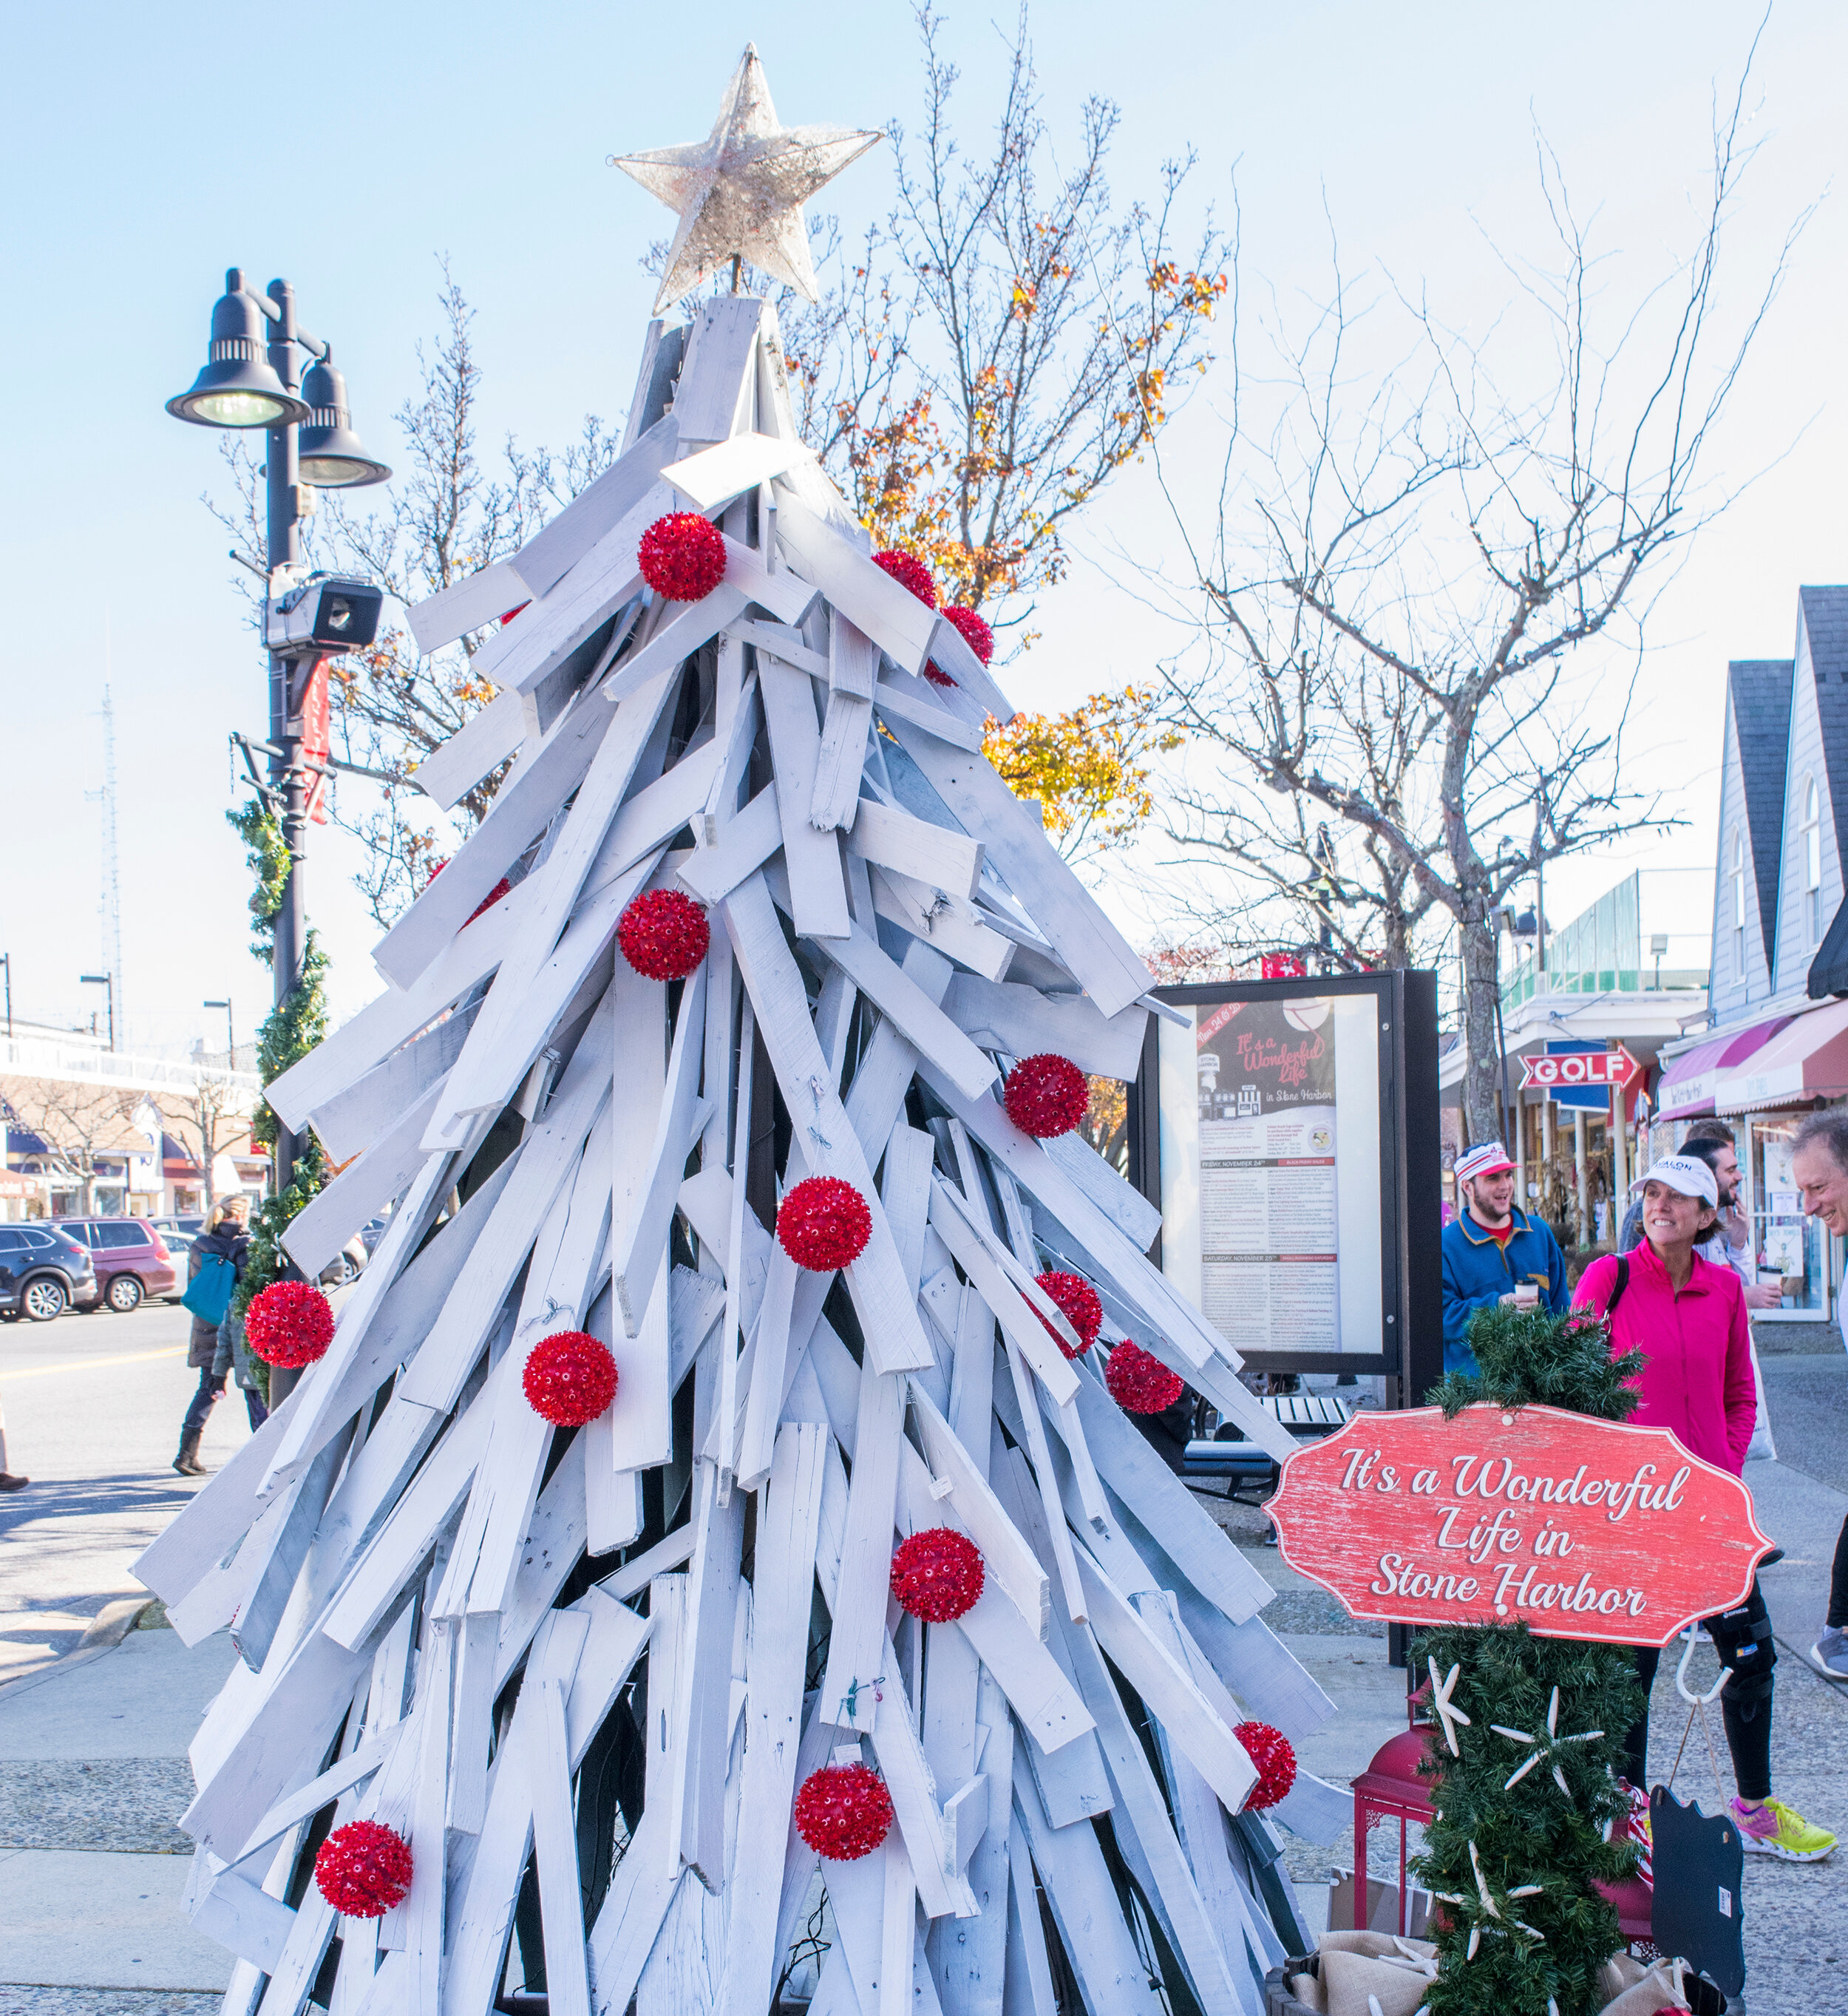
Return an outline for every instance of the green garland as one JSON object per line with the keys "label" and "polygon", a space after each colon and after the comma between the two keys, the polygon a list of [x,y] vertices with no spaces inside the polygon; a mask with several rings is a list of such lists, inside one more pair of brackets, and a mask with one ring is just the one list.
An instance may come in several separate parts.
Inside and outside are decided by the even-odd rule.
{"label": "green garland", "polygon": [[[261,1204],[253,1217],[250,1249],[232,1309],[240,1319],[254,1295],[286,1275],[287,1263],[280,1240],[290,1221],[324,1186],[329,1175],[324,1151],[311,1129],[297,1136],[290,1185]],[[307,934],[300,981],[283,1003],[273,1009],[258,1032],[257,1059],[265,1087],[319,1043],[327,1034],[329,1016],[325,984],[329,961],[312,929]],[[256,931],[251,949],[265,964],[273,966],[275,920],[282,908],[290,862],[279,822],[262,803],[253,800],[226,819],[249,845],[248,862],[257,884],[250,904]],[[278,1132],[277,1117],[266,1103],[252,1121],[252,1139],[274,1152]],[[267,1388],[267,1367],[253,1360]]]}
{"label": "green garland", "polygon": [[[1600,2006],[1598,1972],[1620,1942],[1617,1913],[1593,1885],[1620,1882],[1634,1874],[1638,1851],[1631,1841],[1605,1840],[1606,1828],[1625,1811],[1623,1739],[1645,1705],[1627,1649],[1533,1635],[1522,1624],[1486,1628],[1450,1626],[1424,1633],[1409,1649],[1414,1673],[1426,1676],[1433,1659],[1440,1678],[1457,1669],[1449,1702],[1471,1719],[1456,1731],[1459,1755],[1436,1744],[1429,1766],[1435,1812],[1424,1853],[1411,1865],[1422,1883],[1449,1901],[1436,1937],[1440,1972],[1426,2000],[1431,2016],[1586,2016]],[[1477,1401],[1510,1408],[1541,1402],[1613,1421],[1627,1420],[1638,1398],[1626,1382],[1644,1362],[1639,1352],[1612,1359],[1608,1330],[1597,1319],[1493,1304],[1472,1318],[1468,1333],[1480,1374],[1451,1373],[1429,1396],[1450,1416]],[[1555,1687],[1555,1736],[1590,1738],[1552,1745],[1545,1741]],[[1546,1754],[1511,1787],[1507,1780],[1538,1747]],[[1495,1723],[1541,1740],[1535,1744],[1498,1733]]]}

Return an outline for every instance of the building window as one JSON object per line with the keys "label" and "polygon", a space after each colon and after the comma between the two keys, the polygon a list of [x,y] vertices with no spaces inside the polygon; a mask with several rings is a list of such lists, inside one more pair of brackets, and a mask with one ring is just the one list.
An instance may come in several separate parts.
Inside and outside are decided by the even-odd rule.
{"label": "building window", "polygon": [[1821,857],[1819,794],[1814,779],[1807,783],[1803,813],[1804,909],[1809,943],[1816,944],[1821,937]]}
{"label": "building window", "polygon": [[1731,877],[1733,903],[1734,959],[1735,973],[1742,982],[1746,977],[1746,898],[1745,859],[1742,832],[1736,827],[1733,837]]}

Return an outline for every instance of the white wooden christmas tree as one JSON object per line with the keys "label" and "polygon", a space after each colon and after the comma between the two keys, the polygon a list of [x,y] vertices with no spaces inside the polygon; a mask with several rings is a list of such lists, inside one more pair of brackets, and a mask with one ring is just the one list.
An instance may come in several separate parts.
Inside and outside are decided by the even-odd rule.
{"label": "white wooden christmas tree", "polygon": [[[192,1919],[239,1957],[227,2011],[480,2016],[542,1985],[552,2016],[765,2013],[807,2000],[815,2016],[1044,2016],[1179,2010],[1260,2016],[1262,1975],[1294,1930],[1243,1723],[1302,1737],[1332,1707],[1260,1619],[1271,1591],[1152,1451],[1123,1405],[1160,1406],[1182,1379],[1279,1454],[1289,1442],[1237,1380],[1238,1356],[1145,1259],[1157,1214],[1069,1129],[1085,1072],[1133,1076],[1151,1007],[1147,971],[980,753],[984,715],[1010,715],[964,611],[941,614],[885,563],[796,434],[772,306],[742,291],[697,299],[684,326],[651,325],[621,459],[520,551],[412,612],[422,649],[505,621],[472,661],[500,695],[418,772],[440,804],[509,764],[488,816],[377,948],[387,991],[270,1088],[275,1109],[348,1166],[293,1224],[286,1244],[308,1277],[376,1211],[390,1222],[323,1355],[140,1564],[189,1643],[230,1623],[242,1658],[194,1744]],[[750,51],[709,142],[623,163],[681,210],[663,305],[742,257],[811,290],[800,201],[875,136],[778,126]],[[1331,1839],[1346,1799],[1302,1773],[1278,1810],[1299,1834]]]}

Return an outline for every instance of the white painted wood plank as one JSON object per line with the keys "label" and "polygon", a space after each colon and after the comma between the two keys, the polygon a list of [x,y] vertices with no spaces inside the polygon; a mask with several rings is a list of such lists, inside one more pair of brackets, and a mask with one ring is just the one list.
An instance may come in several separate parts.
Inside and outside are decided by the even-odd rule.
{"label": "white painted wood plank", "polygon": [[787,483],[778,483],[778,535],[784,551],[800,573],[818,588],[835,607],[905,670],[918,672],[927,659],[936,614],[859,552],[799,498]]}
{"label": "white painted wood plank", "polygon": [[683,828],[697,820],[715,781],[721,751],[715,741],[709,741],[689,751],[660,777],[632,794],[620,808],[585,879],[579,905],[611,881],[673,838]]}
{"label": "white painted wood plank", "polygon": [[495,1690],[502,1689],[542,1624],[560,1589],[583,1557],[585,1528],[584,1470],[580,1443],[572,1444],[541,1491],[529,1532],[512,1600],[503,1614],[496,1651]]}
{"label": "white painted wood plank", "polygon": [[480,780],[516,752],[527,733],[525,712],[520,694],[509,691],[499,693],[440,746],[422,759],[412,770],[410,780],[441,809],[450,811]]}
{"label": "white painted wood plank", "polygon": [[869,1354],[861,1369],[855,1430],[854,1460],[840,1565],[838,1600],[832,1605],[829,1655],[822,1685],[820,1711],[838,1726],[868,1733],[875,1727],[875,1697],[881,1683],[896,1684],[897,1674],[884,1664],[886,1606],[889,1587],[906,1395],[903,1377],[879,1373]]}
{"label": "white painted wood plank", "polygon": [[941,1502],[982,1548],[986,1565],[1037,1640],[1044,1638],[1050,1604],[1048,1576],[1030,1543],[1008,1513],[985,1473],[915,1378],[909,1391],[912,1414],[933,1471],[951,1486]]}
{"label": "white painted wood plank", "polygon": [[[373,960],[384,979],[407,991],[456,938],[472,915],[569,796],[581,784],[613,722],[612,714],[587,696],[563,716],[520,771],[498,791],[487,816],[373,949]],[[476,920],[476,929],[496,917],[516,918],[505,898]],[[430,1020],[447,1002],[438,1003],[423,1020]],[[318,1091],[311,1105],[328,1095]]]}
{"label": "white painted wood plank", "polygon": [[440,1081],[430,1087],[380,1139],[312,1197],[286,1226],[281,1244],[305,1280],[315,1280],[369,1219],[390,1206],[403,1192],[426,1158],[421,1138],[443,1090]]}
{"label": "white painted wood plank", "polygon": [[810,682],[795,668],[766,653],[760,655],[760,687],[771,744],[784,855],[799,934],[829,938],[846,934],[849,922],[839,841],[832,830],[819,830],[810,823],[820,740]]}
{"label": "white painted wood plank", "polygon": [[538,1743],[529,1754],[533,1768],[534,1840],[541,1908],[549,2010],[559,2016],[589,2016],[591,2003],[579,1887],[580,1877],[572,1796],[570,1760],[566,1730],[565,1690],[556,1679],[539,1683]]}
{"label": "white painted wood plank", "polygon": [[1053,1986],[1036,1884],[1025,1834],[1018,1816],[1012,1814],[1008,1843],[1010,1874],[1004,2000],[1005,2016],[1058,2016],[1058,2003]]}
{"label": "white painted wood plank", "polygon": [[1085,995],[1046,994],[1026,985],[989,983],[969,974],[953,980],[944,1005],[945,1012],[983,1047],[1003,1050],[1016,1058],[1048,1051],[1066,1057],[1088,1073],[1133,1081],[1138,1071],[1149,1011],[1134,1004],[1106,1018]]}
{"label": "white painted wood plank", "polygon": [[764,481],[780,474],[810,452],[800,443],[757,432],[736,435],[664,466],[660,472],[695,511],[708,514]]}
{"label": "white painted wood plank", "polygon": [[870,701],[852,693],[836,690],[829,696],[823,721],[814,786],[807,813],[809,824],[821,830],[841,829],[852,822],[872,723]]}
{"label": "white painted wood plank", "polygon": [[736,1859],[729,1888],[730,1913],[722,2007],[740,2016],[758,2016],[767,2006],[782,1957],[775,1944],[783,1873],[782,1863],[765,1849],[787,1833],[802,1733],[803,1688],[828,1431],[821,1424],[793,1424],[779,1432],[767,1490],[760,1500],[746,1742],[739,1798],[739,1834],[747,1850]]}
{"label": "white painted wood plank", "polygon": [[[1013,1808],[1019,1819],[1068,1957],[1079,1975],[1088,2008],[1156,2016],[1163,2007],[1124,1922],[1121,1906],[1094,1831],[1086,1826],[1055,1829],[1048,1825],[1024,1759],[1016,1751]],[[1030,1899],[1023,1896],[1023,1910],[1032,1909]]]}
{"label": "white painted wood plank", "polygon": [[723,1798],[730,1751],[730,1672],[739,1603],[743,1503],[735,1493],[728,1506],[717,1503],[716,1480],[708,1466],[699,1465],[695,1479],[699,1499],[695,1517],[701,1531],[689,1564],[688,1653],[679,1680],[680,1714],[687,1740],[674,1776],[671,1806],[678,1820],[678,1852],[710,1888],[721,1888],[724,1881]]}
{"label": "white painted wood plank", "polygon": [[976,906],[958,898],[929,883],[875,869],[870,879],[875,913],[986,979],[998,980],[1010,969],[1016,951],[1013,941],[987,927]]}
{"label": "white painted wood plank", "polygon": [[[867,1202],[872,1222],[868,1247],[844,1273],[878,1370],[888,1372],[919,1369],[933,1363],[913,1296],[907,1289],[896,1249],[872,1181],[869,1158],[827,1076],[829,1066],[814,1034],[800,973],[783,938],[768,889],[760,875],[726,898],[722,913],[779,1082],[812,1165],[852,1183]],[[881,1142],[897,1116],[895,1108],[886,1113]]]}
{"label": "white painted wood plank", "polygon": [[[612,1264],[616,1298],[628,1335],[635,1336],[661,1272],[667,1235],[686,1160],[694,1143],[693,1118],[703,1053],[706,972],[702,966],[684,984],[652,1142],[632,1191],[625,1200],[625,1220],[613,1248]],[[627,1129],[617,1151],[626,1163],[634,1158],[640,1140]],[[652,1053],[643,1066],[652,1082]]]}
{"label": "white painted wood plank", "polygon": [[473,1004],[446,1017],[408,1045],[391,1054],[343,1092],[318,1106],[309,1119],[331,1162],[343,1163],[365,1150],[390,1132],[404,1114],[443,1079],[459,1053],[475,1015]]}
{"label": "white painted wood plank", "polygon": [[709,904],[717,903],[781,847],[783,837],[775,788],[767,786],[740,812],[720,826],[714,844],[696,850],[678,869],[678,879],[699,900]]}
{"label": "white painted wood plank", "polygon": [[1041,826],[983,756],[955,750],[896,715],[893,725],[899,741],[966,832],[981,833],[989,859],[1103,1013],[1109,1017],[1134,1004],[1149,989],[1149,970],[1048,840]]}
{"label": "white painted wood plank", "polygon": [[898,808],[865,798],[860,801],[847,837],[850,851],[874,864],[915,880],[926,880],[968,899],[973,897],[980,875],[983,851],[980,842],[918,819]]}
{"label": "white painted wood plank", "polygon": [[728,560],[724,582],[749,598],[752,605],[763,607],[786,625],[799,624],[815,597],[815,590],[798,574],[782,567],[772,570],[766,563],[766,556],[728,536],[725,538]]}
{"label": "white painted wood plank", "polygon": [[872,1741],[893,1805],[919,1902],[928,1917],[972,1917],[978,1908],[963,1871],[952,1864],[934,1783],[922,1748],[894,1647],[886,1636],[883,1670],[889,1676],[884,1685],[874,1690]]}
{"label": "white painted wood plank", "polygon": [[829,678],[829,659],[807,644],[804,631],[789,625],[767,620],[744,617],[729,624],[724,634],[729,639],[757,647],[807,673],[812,679],[825,682]]}
{"label": "white painted wood plank", "polygon": [[1024,1284],[1011,1277],[994,1244],[983,1238],[958,1193],[940,1177],[933,1181],[931,1222],[974,1288],[1001,1325],[1009,1345],[1020,1352],[1042,1382],[1055,1405],[1062,1405],[1077,1392],[1078,1377],[1044,1326],[1036,1307],[1026,1298]]}
{"label": "white painted wood plank", "polygon": [[407,608],[406,614],[413,641],[419,653],[427,655],[474,631],[483,628],[532,597],[533,591],[509,561],[495,562],[462,578]]}
{"label": "white painted wood plank", "polygon": [[[868,931],[843,919],[840,933],[816,940],[818,949],[842,968],[919,1053],[929,1058],[970,1098],[978,1097],[998,1079],[997,1067],[879,947]],[[799,903],[795,922],[798,934],[809,936],[801,921]]]}
{"label": "white painted wood plank", "polygon": [[879,714],[909,724],[918,732],[965,755],[980,755],[983,746],[980,728],[966,722],[934,701],[924,697],[922,686],[909,691],[890,680],[882,680],[875,689],[873,700]]}
{"label": "white painted wood plank", "polygon": [[721,441],[751,426],[757,387],[758,337],[770,311],[763,297],[747,293],[706,297],[695,307],[687,335],[685,357],[674,397],[673,414],[684,445]]}
{"label": "white painted wood plank", "polygon": [[656,485],[660,470],[678,453],[678,430],[672,416],[657,421],[624,451],[620,458],[561,511],[513,557],[514,567],[532,594],[546,595],[613,530],[631,514]]}
{"label": "white painted wood plank", "polygon": [[1016,709],[995,681],[991,672],[944,614],[940,614],[930,647],[931,659],[968,694],[976,707],[1005,723],[1012,719]]}

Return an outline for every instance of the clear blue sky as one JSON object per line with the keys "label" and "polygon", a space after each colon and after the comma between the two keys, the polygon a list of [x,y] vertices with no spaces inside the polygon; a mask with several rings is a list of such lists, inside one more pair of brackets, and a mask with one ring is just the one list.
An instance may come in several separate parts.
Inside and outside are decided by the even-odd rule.
{"label": "clear blue sky", "polygon": [[[99,701],[110,642],[117,716],[128,1016],[137,1040],[168,1046],[223,1027],[196,1003],[232,989],[246,1036],[269,982],[245,952],[242,850],[227,829],[228,728],[263,729],[262,675],[200,491],[219,481],[213,436],[169,420],[161,403],[192,378],[225,267],[293,281],[306,322],[336,344],[368,442],[401,462],[390,414],[415,384],[414,344],[431,329],[440,252],[473,302],[491,423],[532,442],[563,439],[587,409],[612,416],[626,403],[650,289],[636,261],[668,217],[603,157],[703,135],[742,45],[757,41],[782,118],[872,126],[912,113],[918,87],[909,10],[886,0],[851,9],[595,5],[333,5],[289,16],[110,3],[13,17],[1,134],[9,196],[0,339],[9,391],[0,552],[9,618],[1,648],[9,873],[0,879],[0,949],[11,952],[20,1013],[74,1017],[98,955]],[[1102,90],[1124,108],[1114,180],[1125,194],[1151,187],[1160,159],[1189,142],[1202,157],[1197,188],[1223,199],[1238,163],[1247,283],[1313,290],[1323,273],[1325,193],[1350,265],[1426,282],[1458,320],[1486,323],[1497,295],[1471,216],[1518,245],[1534,232],[1531,121],[1541,121],[1617,258],[1653,274],[1692,228],[1706,167],[1709,96],[1736,74],[1755,16],[1733,5],[1427,5],[1174,4],[1156,12],[1064,0],[1037,11],[1036,47],[1055,135],[1069,145],[1077,102]],[[1848,577],[1841,361],[1848,232],[1832,200],[1810,228],[1720,446],[1720,466],[1737,477],[1791,450],[1706,541],[1663,600],[1635,762],[1692,819],[1685,837],[1634,855],[1710,866],[1724,660],[1789,651],[1797,583]],[[1734,232],[1741,275],[1841,167],[1839,81],[1848,70],[1848,12],[1824,0],[1783,0],[1765,37],[1755,91],[1766,148]],[[1025,704],[1049,707],[1145,672],[1160,640],[1098,569],[1084,564],[1043,613],[1044,639],[1009,682]],[[371,926],[347,883],[349,842],[318,834],[310,901],[336,958],[336,1004],[347,1012],[369,995]],[[991,113],[1001,44],[987,10],[951,5],[948,30],[974,144]],[[1080,543],[1159,549],[1159,516],[1131,481]],[[1620,850],[1560,872],[1548,905],[1559,920],[1638,862]],[[833,186],[850,224],[890,202],[890,164],[878,149]],[[1216,441],[1213,386],[1174,426],[1175,467],[1205,465]],[[1133,920],[1143,896],[1127,884],[1116,901]]]}

